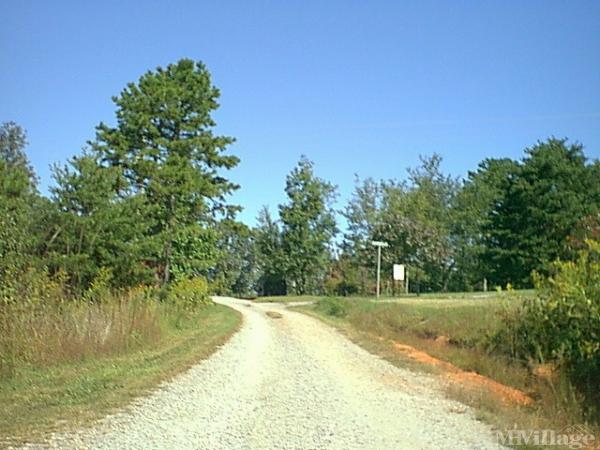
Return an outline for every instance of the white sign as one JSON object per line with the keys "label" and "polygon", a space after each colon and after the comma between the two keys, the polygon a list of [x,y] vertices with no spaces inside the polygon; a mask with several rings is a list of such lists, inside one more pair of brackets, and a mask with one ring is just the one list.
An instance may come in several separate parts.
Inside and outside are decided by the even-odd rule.
{"label": "white sign", "polygon": [[405,266],[402,264],[394,264],[393,267],[393,279],[397,281],[404,281],[405,277]]}
{"label": "white sign", "polygon": [[387,247],[390,245],[386,242],[378,241],[371,241],[371,243],[373,246],[382,247]]}

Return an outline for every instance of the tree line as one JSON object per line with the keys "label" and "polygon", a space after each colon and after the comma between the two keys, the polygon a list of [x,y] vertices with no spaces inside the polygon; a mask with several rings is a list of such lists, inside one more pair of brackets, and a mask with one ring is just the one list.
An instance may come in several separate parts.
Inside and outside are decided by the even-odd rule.
{"label": "tree line", "polygon": [[[413,292],[478,290],[488,286],[531,287],[533,272],[546,273],[554,260],[572,260],[586,238],[597,237],[600,226],[600,162],[587,159],[582,145],[553,137],[525,149],[522,159],[485,159],[462,180],[443,173],[439,154],[421,158],[420,164],[398,180],[357,179],[352,197],[342,209],[336,211],[337,187],[316,175],[314,164],[303,156],[285,180],[286,199],[273,215],[265,205],[252,228],[235,217],[241,208],[229,202],[229,195],[240,187],[226,177],[227,170],[236,166],[240,160],[226,150],[235,138],[217,135],[212,114],[218,107],[219,93],[203,63],[185,59],[148,72],[113,98],[116,108],[116,125],[99,124],[83,152],[53,169],[53,184],[48,198],[39,194],[37,178],[26,156],[26,134],[20,126],[9,121],[0,128],[0,292],[6,298],[17,295],[31,276],[64,277],[74,292],[84,291],[100,277],[116,289],[143,284],[167,286],[174,280],[204,276],[214,292],[253,295],[328,293],[342,295],[373,293],[375,253],[369,242],[383,240],[391,245],[383,252],[382,273],[391,274],[392,263],[407,264]],[[340,232],[337,221],[341,214],[346,228]]]}
{"label": "tree line", "polygon": [[[482,290],[484,286],[528,288],[533,284],[532,273],[546,274],[554,260],[573,260],[587,238],[597,238],[600,230],[600,162],[586,159],[582,145],[562,139],[551,138],[525,149],[522,159],[485,159],[464,179],[454,178],[441,170],[442,158],[438,155],[423,157],[417,167],[408,169],[407,177],[402,180],[357,179],[352,197],[340,213],[348,224],[335,253],[331,253],[331,238],[336,232],[335,213],[330,201],[335,192],[330,184],[314,176],[312,164],[304,159],[289,176],[286,187],[290,204],[280,206],[280,222],[274,221],[266,209],[261,212],[256,230],[256,242],[262,274],[258,288],[267,293],[304,292],[323,292],[344,295],[358,293],[366,294],[374,291],[376,252],[370,241],[384,241],[390,245],[383,252],[382,269],[391,291],[392,264],[401,262],[407,266],[412,280],[411,291],[463,291]],[[289,188],[297,185],[300,173],[307,179],[301,195]],[[289,235],[300,228],[306,234],[293,241]]]}

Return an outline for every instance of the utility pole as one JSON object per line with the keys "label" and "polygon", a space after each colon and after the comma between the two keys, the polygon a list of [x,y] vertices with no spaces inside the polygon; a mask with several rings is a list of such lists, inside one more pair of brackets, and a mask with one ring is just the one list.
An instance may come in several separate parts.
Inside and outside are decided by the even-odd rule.
{"label": "utility pole", "polygon": [[376,296],[377,300],[380,296],[380,278],[381,256],[381,251],[382,247],[389,247],[388,243],[380,241],[372,241],[371,243],[372,245],[377,247],[377,273]]}

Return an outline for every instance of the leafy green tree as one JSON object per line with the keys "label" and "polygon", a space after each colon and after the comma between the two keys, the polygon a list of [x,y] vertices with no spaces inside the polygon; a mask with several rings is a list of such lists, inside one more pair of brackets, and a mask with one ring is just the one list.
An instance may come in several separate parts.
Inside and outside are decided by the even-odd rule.
{"label": "leafy green tree", "polygon": [[214,267],[222,256],[217,247],[219,240],[219,232],[213,227],[202,226],[198,224],[187,225],[176,230],[172,241],[173,249],[172,276],[174,280],[193,277],[206,276],[208,271]]}
{"label": "leafy green tree", "polygon": [[363,249],[367,247],[369,243],[369,239],[373,236],[378,220],[381,201],[381,184],[376,182],[371,177],[361,181],[357,176],[355,183],[355,188],[352,197],[342,213],[348,222],[346,234],[344,232],[344,247],[347,254],[359,255]]}
{"label": "leafy green tree", "polygon": [[361,266],[352,260],[350,256],[342,251],[340,254],[333,257],[330,266],[329,274],[324,283],[324,290],[327,295],[331,295],[346,296],[356,294],[360,292],[362,287],[360,278],[361,274]]}
{"label": "leafy green tree", "polygon": [[254,233],[249,227],[242,223],[231,219],[226,219],[219,222],[215,229],[217,236],[217,246],[218,250],[216,263],[209,273],[209,277],[218,292],[224,294],[249,295],[253,294],[258,276],[257,261],[257,256],[254,245]]}
{"label": "leafy green tree", "polygon": [[361,181],[357,176],[355,183],[355,187],[352,197],[342,212],[347,222],[347,228],[342,245],[342,255],[340,255],[340,271],[344,274],[345,291],[352,291],[356,290],[366,294],[372,290],[374,277],[375,257],[370,241],[374,239],[375,233],[379,223],[383,191],[382,183],[376,182],[371,177]]}
{"label": "leafy green tree", "polygon": [[304,294],[320,290],[330,260],[332,240],[337,231],[334,212],[332,205],[335,195],[336,188],[331,184],[315,176],[313,165],[306,157],[302,157],[297,165],[287,177],[285,191],[288,197],[288,203],[279,206],[279,213],[282,224],[282,247],[286,259],[285,263],[287,278],[291,282],[291,287],[295,293]]}
{"label": "leafy green tree", "polygon": [[[343,213],[348,222],[348,231],[345,235],[343,250],[345,272],[351,274],[351,278],[361,280],[361,291],[367,292],[374,282],[366,282],[375,278],[375,251],[369,242],[373,240],[383,240],[391,246],[382,253],[382,274],[391,274],[393,263],[408,263],[414,288],[418,291],[422,288],[426,290],[445,290],[449,288],[454,269],[455,259],[451,233],[453,221],[452,205],[458,189],[458,182],[440,171],[441,157],[435,154],[429,158],[421,158],[421,165],[409,170],[407,183],[390,180],[377,183],[370,179],[357,183],[354,194]],[[390,276],[383,275],[384,284]],[[349,270],[352,265],[356,270]]]}
{"label": "leafy green tree", "polygon": [[282,238],[278,223],[272,218],[271,214],[265,205],[259,212],[257,220],[257,225],[254,231],[255,239],[255,248],[257,255],[257,260],[259,271],[259,277],[257,281],[257,290],[263,295],[286,295],[286,287],[285,258],[283,252]]}
{"label": "leafy green tree", "polygon": [[390,246],[383,254],[384,267],[387,273],[391,273],[391,264],[402,262],[407,263],[412,274],[413,286],[417,292],[421,290],[447,290],[454,268],[454,257],[451,239],[451,226],[452,222],[451,205],[457,190],[457,181],[441,172],[441,157],[434,154],[431,158],[421,158],[421,165],[414,169],[409,169],[409,183],[400,183],[392,181],[382,183],[382,204],[377,226],[373,238],[388,242]]}
{"label": "leafy green tree", "polygon": [[92,146],[102,164],[121,169],[125,183],[118,187],[119,192],[143,196],[146,209],[143,214],[151,220],[150,233],[145,237],[150,241],[157,274],[163,283],[169,282],[173,268],[173,239],[177,229],[195,224],[207,225],[214,222],[219,215],[232,216],[239,208],[226,204],[226,196],[239,187],[222,176],[221,170],[233,168],[239,161],[237,157],[225,154],[226,147],[233,142],[232,137],[214,135],[215,123],[211,115],[218,107],[219,90],[212,84],[209,72],[202,63],[183,58],[179,62],[145,73],[136,84],[130,83],[114,101],[117,107],[117,126],[111,127],[102,123],[97,128],[97,137]]}

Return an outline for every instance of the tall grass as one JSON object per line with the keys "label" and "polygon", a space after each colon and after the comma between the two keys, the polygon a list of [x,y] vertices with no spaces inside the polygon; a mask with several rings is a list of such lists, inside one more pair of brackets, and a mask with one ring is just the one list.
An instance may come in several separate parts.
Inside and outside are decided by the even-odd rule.
{"label": "tall grass", "polygon": [[138,288],[128,291],[112,292],[100,279],[87,291],[78,295],[69,292],[61,281],[43,276],[34,276],[32,282],[3,290],[0,285],[0,425],[0,449],[5,445],[18,447],[25,442],[43,442],[47,432],[83,426],[122,406],[209,355],[227,340],[240,324],[242,315],[232,309],[212,303],[207,295],[205,280],[184,280],[167,289]]}
{"label": "tall grass", "polygon": [[20,367],[29,366],[41,367],[66,362],[115,354],[151,345],[160,341],[168,330],[182,326],[191,312],[189,305],[177,299],[173,302],[168,295],[160,301],[155,289],[142,287],[120,292],[113,292],[101,281],[92,285],[91,289],[77,297],[69,294],[60,280],[51,280],[44,276],[38,276],[34,282],[21,290],[11,298],[5,297],[0,303],[0,379],[15,377]]}

